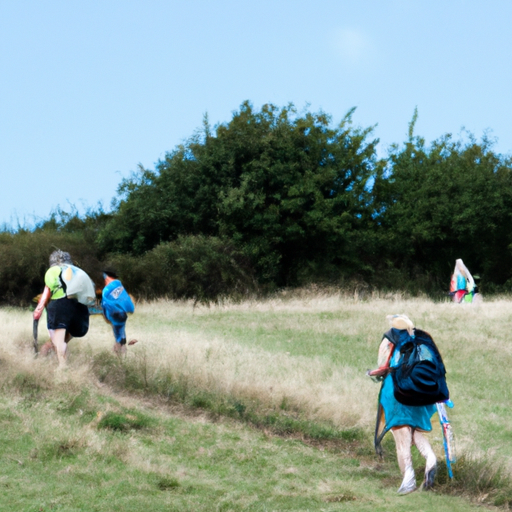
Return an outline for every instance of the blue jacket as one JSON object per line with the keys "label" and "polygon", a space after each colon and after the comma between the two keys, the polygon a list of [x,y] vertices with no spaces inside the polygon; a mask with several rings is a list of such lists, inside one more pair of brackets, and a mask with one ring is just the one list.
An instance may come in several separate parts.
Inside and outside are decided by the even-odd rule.
{"label": "blue jacket", "polygon": [[113,280],[103,289],[102,296],[102,307],[106,318],[114,325],[122,325],[126,322],[128,313],[134,313],[134,305],[129,295],[124,288],[120,280]]}

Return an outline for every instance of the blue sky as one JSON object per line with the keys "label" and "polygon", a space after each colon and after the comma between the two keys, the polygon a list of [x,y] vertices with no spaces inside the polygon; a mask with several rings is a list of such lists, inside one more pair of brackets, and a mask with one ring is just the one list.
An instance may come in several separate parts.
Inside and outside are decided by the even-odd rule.
{"label": "blue sky", "polygon": [[48,217],[55,208],[85,210],[101,204],[108,211],[120,181],[136,170],[139,164],[149,168],[200,127],[206,112],[212,125],[229,121],[242,102],[249,99],[257,109],[267,102],[281,107],[292,101],[299,110],[326,111],[336,124],[354,106],[353,124],[363,127],[377,125],[374,132],[383,155],[390,144],[404,142],[415,107],[419,110],[416,132],[429,142],[449,132],[460,139],[463,127],[479,139],[486,133],[497,139],[494,151],[512,155],[512,62],[511,0],[321,0],[86,0],[0,0],[0,225],[29,226]]}

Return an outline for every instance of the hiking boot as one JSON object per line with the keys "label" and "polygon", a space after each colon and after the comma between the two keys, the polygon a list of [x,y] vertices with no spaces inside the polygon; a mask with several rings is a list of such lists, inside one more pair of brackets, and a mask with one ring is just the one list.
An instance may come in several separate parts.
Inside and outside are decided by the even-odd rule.
{"label": "hiking boot", "polygon": [[434,466],[427,471],[426,470],[424,482],[422,483],[421,488],[422,491],[427,491],[432,489],[434,485],[435,476],[436,474],[437,466],[435,463]]}

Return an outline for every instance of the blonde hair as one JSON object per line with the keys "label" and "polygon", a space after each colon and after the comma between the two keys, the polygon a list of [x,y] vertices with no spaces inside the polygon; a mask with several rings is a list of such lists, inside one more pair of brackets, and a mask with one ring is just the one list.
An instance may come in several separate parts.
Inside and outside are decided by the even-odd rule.
{"label": "blonde hair", "polygon": [[414,324],[406,315],[402,314],[396,314],[394,315],[389,315],[386,317],[389,322],[391,327],[400,330],[407,330],[412,337],[414,330]]}

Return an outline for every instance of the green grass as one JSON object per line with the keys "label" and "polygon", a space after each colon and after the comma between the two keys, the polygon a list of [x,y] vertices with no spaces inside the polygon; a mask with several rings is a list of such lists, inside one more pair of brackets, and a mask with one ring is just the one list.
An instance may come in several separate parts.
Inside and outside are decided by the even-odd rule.
{"label": "green grass", "polygon": [[376,350],[383,331],[387,329],[384,319],[385,314],[402,311],[409,314],[418,326],[430,332],[440,347],[448,370],[448,382],[456,407],[449,414],[457,428],[462,446],[485,451],[500,447],[499,452],[507,457],[512,457],[512,424],[507,413],[512,402],[512,389],[509,384],[509,370],[512,366],[512,349],[508,341],[511,316],[509,312],[511,304],[507,301],[487,302],[477,309],[470,306],[412,300],[395,302],[339,304],[336,311],[307,310],[307,306],[284,308],[274,311],[253,312],[246,310],[220,311],[215,308],[169,320],[174,327],[208,337],[217,336],[234,343],[272,353],[285,353],[296,359],[303,357],[321,362],[322,371],[329,374],[333,367],[347,367],[363,374],[366,368],[375,366]]}
{"label": "green grass", "polygon": [[[303,296],[207,308],[167,302],[140,304],[128,323],[128,335],[139,339],[123,363],[111,354],[112,335],[100,318],[94,316],[87,338],[71,341],[70,370],[57,372],[53,358],[33,360],[30,354],[31,314],[21,310],[0,310],[3,325],[0,385],[0,510],[45,511],[175,510],[212,511],[350,510],[437,511],[475,510],[483,505],[512,506],[510,400],[508,378],[512,354],[508,338],[512,301],[503,299],[485,303],[479,308],[393,297],[362,302],[335,296]],[[375,366],[377,348],[386,326],[385,315],[402,311],[434,336],[444,357],[455,408],[449,411],[456,436],[459,457],[453,482],[447,478],[437,417],[430,438],[440,461],[436,492],[399,497],[396,492],[401,480],[390,434],[384,440],[385,459],[379,461],[373,453],[372,435],[378,386],[364,375],[366,369]],[[417,453],[413,454],[419,480],[425,463]]]}
{"label": "green grass", "polygon": [[47,511],[143,511],[191,511],[340,510],[340,502],[354,510],[410,510],[413,505],[426,510],[467,510],[472,508],[463,499],[437,494],[418,493],[401,500],[395,493],[399,478],[392,464],[380,464],[367,454],[361,457],[346,447],[346,451],[308,445],[296,439],[270,436],[261,431],[227,421],[212,423],[201,417],[194,418],[174,414],[164,407],[142,406],[135,413],[145,419],[143,428],[108,428],[103,419],[135,416],[133,410],[111,400],[107,407],[92,391],[87,398],[86,409],[98,411],[91,421],[83,421],[84,409],[63,408],[63,404],[84,400],[81,392],[61,394],[55,391],[34,402],[31,397],[4,398],[0,404],[0,456],[4,462],[0,482],[0,510]]}

